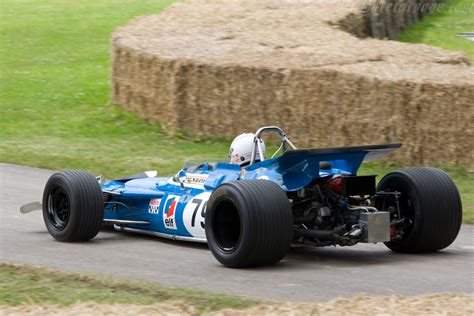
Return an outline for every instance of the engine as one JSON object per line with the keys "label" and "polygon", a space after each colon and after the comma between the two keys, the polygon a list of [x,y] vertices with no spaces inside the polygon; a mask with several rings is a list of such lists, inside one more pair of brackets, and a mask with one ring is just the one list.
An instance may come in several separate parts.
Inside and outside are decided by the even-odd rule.
{"label": "engine", "polygon": [[306,187],[295,192],[290,193],[289,196],[294,216],[294,242],[309,243],[322,246],[331,245],[340,245],[344,246],[353,245],[359,242],[378,242],[390,240],[390,212],[381,212],[375,206],[375,176],[360,176],[338,175],[319,178]]}

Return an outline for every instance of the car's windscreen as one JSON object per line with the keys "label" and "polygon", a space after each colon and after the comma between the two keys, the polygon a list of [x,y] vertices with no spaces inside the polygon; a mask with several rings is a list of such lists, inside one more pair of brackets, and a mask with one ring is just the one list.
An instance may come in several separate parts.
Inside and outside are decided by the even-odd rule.
{"label": "car's windscreen", "polygon": [[188,172],[193,172],[205,169],[212,170],[216,164],[221,162],[228,163],[228,159],[225,159],[219,160],[215,158],[211,158],[213,159],[187,160],[183,166],[183,170],[185,170]]}

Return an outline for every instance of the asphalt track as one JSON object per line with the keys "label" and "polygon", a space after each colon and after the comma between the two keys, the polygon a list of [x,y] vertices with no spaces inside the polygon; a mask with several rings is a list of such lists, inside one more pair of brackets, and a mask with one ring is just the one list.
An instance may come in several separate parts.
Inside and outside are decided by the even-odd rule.
{"label": "asphalt track", "polygon": [[298,301],[327,300],[341,296],[345,297],[362,292],[373,294],[414,294],[440,292],[474,292],[474,226],[464,226],[454,244],[439,253],[416,255],[404,255],[391,253],[383,244],[372,245],[360,244],[353,247],[301,248],[291,250],[285,259],[277,266],[242,270],[224,268],[215,260],[206,245],[172,241],[157,238],[112,231],[103,231],[91,242],[69,244],[54,241],[44,226],[41,213],[19,214],[20,205],[41,199],[43,187],[51,171],[0,163],[1,189],[1,246],[0,261],[49,267],[63,270],[105,274],[183,287],[199,288],[257,298]]}

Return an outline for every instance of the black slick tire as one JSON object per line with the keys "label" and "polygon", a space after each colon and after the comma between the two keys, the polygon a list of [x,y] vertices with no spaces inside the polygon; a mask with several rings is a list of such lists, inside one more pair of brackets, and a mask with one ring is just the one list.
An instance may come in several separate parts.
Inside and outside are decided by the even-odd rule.
{"label": "black slick tire", "polygon": [[104,204],[101,189],[95,178],[92,174],[82,171],[71,170],[53,174],[48,180],[43,193],[43,218],[46,226],[49,232],[56,240],[64,242],[71,242],[86,241],[91,239],[96,236],[102,226]]}
{"label": "black slick tire", "polygon": [[456,238],[460,229],[462,221],[462,206],[459,193],[454,183],[444,171],[434,168],[419,167],[396,171],[388,174],[378,184],[377,191],[400,191],[400,208],[403,215],[410,218],[412,224],[404,230],[403,238],[384,243],[388,248],[395,252],[408,253],[434,252],[449,246]]}
{"label": "black slick tire", "polygon": [[289,201],[284,191],[276,183],[266,180],[241,180],[220,185],[212,194],[207,205],[205,224],[205,228],[208,245],[215,258],[226,267],[239,268],[269,265],[276,264],[284,257],[290,246],[293,234],[293,218]]}

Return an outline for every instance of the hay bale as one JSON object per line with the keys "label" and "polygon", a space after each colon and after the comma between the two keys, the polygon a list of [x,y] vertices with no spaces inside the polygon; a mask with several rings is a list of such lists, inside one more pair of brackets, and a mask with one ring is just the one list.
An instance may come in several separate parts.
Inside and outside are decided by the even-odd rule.
{"label": "hay bale", "polygon": [[[382,39],[386,38],[393,39],[409,26],[428,13],[432,11],[439,5],[442,0],[432,1],[434,0],[369,0],[362,2],[363,5],[357,13],[341,19],[340,23],[345,30],[359,37],[369,36],[375,38]],[[359,29],[355,28],[348,28],[344,27],[348,20],[354,19],[353,15],[360,15],[364,21],[364,27]],[[352,0],[355,3],[359,3],[358,0]],[[349,1],[344,3],[352,3]]]}
{"label": "hay bale", "polygon": [[[474,71],[465,55],[424,45],[414,45],[352,36],[348,31],[361,37],[368,33],[384,37],[389,27],[391,36],[399,30],[401,22],[391,17],[389,26],[376,11],[340,6],[338,0],[298,1],[230,1],[223,5],[219,2],[194,0],[175,4],[160,14],[138,18],[114,32],[112,46],[112,101],[149,120],[160,123],[172,132],[186,130],[198,135],[222,135],[230,138],[244,131],[252,131],[263,125],[279,125],[289,132],[297,145],[315,147],[336,146],[403,141],[405,147],[392,157],[392,161],[410,164],[454,163],[474,166],[473,152],[474,92]],[[367,17],[379,21],[370,24],[370,32]]]}

